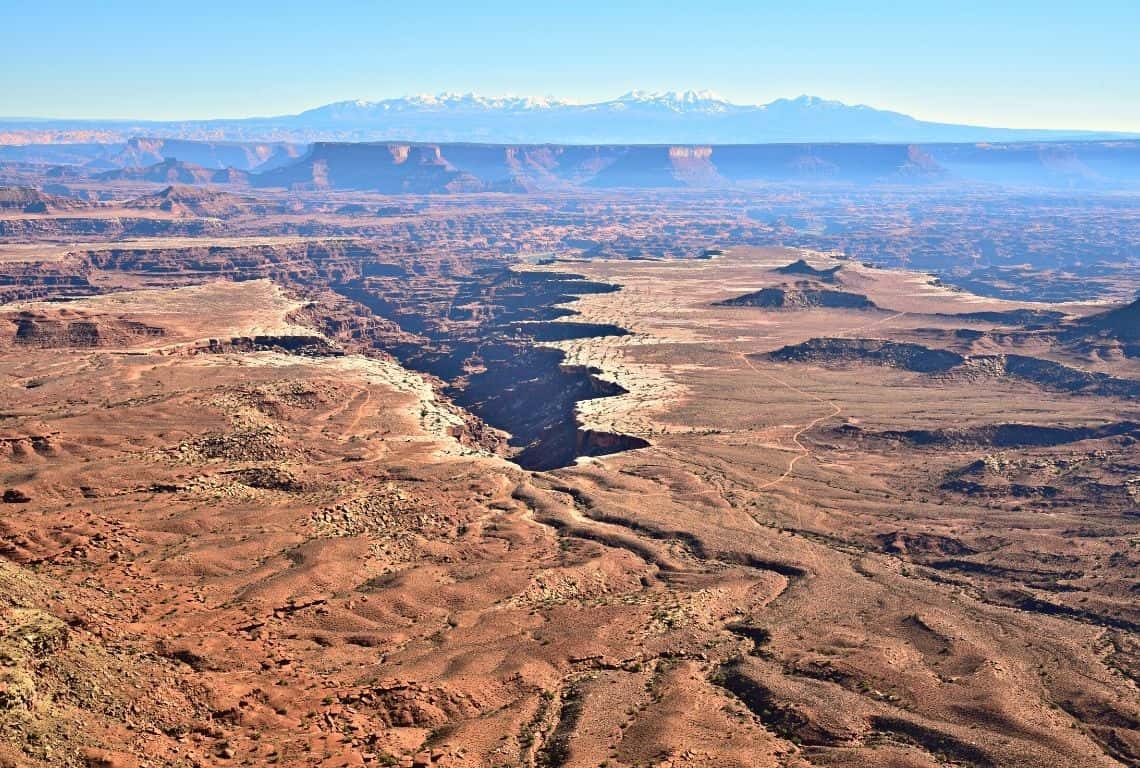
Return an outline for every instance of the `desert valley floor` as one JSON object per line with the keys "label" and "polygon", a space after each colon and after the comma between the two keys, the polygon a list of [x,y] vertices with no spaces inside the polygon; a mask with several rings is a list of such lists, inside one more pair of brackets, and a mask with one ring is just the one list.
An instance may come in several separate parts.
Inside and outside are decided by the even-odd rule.
{"label": "desert valley floor", "polygon": [[[1079,300],[1048,304],[975,295],[911,270],[884,269],[804,248],[741,246],[676,221],[679,258],[578,257],[542,249],[496,258],[478,204],[462,226],[430,209],[415,216],[437,247],[393,248],[406,212],[372,209],[370,234],[333,232],[350,210],[312,215],[241,204],[238,224],[218,230],[234,201],[174,186],[129,210],[90,205],[11,214],[0,250],[0,491],[0,766],[587,766],[1103,768],[1140,765],[1140,351],[1140,305]],[[631,233],[619,201],[606,204],[613,231]],[[459,257],[447,242],[475,243]]]}

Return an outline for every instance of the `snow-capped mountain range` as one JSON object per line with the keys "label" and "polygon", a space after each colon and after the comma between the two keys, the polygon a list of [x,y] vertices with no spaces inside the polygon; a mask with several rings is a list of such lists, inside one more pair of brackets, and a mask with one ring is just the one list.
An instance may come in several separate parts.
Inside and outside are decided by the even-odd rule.
{"label": "snow-capped mountain range", "polygon": [[510,96],[498,97],[449,93],[371,101],[339,102],[304,112],[292,119],[297,127],[341,134],[346,138],[549,143],[683,143],[852,142],[934,142],[1036,140],[1086,138],[1110,138],[1111,134],[1077,131],[1016,130],[925,122],[904,114],[805,95],[763,104],[736,104],[710,91],[659,92],[631,91],[611,100],[580,104],[559,99]]}
{"label": "snow-capped mountain range", "polygon": [[1072,130],[1007,129],[923,121],[901,113],[810,96],[776,100],[765,104],[735,104],[709,91],[659,92],[631,91],[612,100],[579,104],[557,98],[446,93],[366,101],[339,101],[293,115],[263,118],[204,120],[172,122],[0,119],[0,130],[81,131],[98,130],[170,138],[313,141],[319,140],[598,144],[646,144],[663,143],[742,144],[796,142],[861,142],[904,143],[1065,140],[1135,138],[1121,133]]}
{"label": "snow-capped mountain range", "polygon": [[600,102],[582,103],[550,97],[502,96],[485,96],[473,93],[454,93],[426,94],[375,101],[359,100],[336,102],[301,113],[298,117],[313,119],[334,116],[338,119],[365,119],[395,113],[418,112],[498,112],[507,113],[544,111],[571,114],[581,112],[601,113],[634,110],[651,110],[684,114],[713,114],[742,113],[786,110],[790,107],[823,111],[848,110],[865,113],[897,114],[874,109],[864,105],[847,105],[841,102],[804,95],[794,99],[779,99],[767,104],[736,104],[709,90],[668,91],[660,92],[632,90],[614,99]]}

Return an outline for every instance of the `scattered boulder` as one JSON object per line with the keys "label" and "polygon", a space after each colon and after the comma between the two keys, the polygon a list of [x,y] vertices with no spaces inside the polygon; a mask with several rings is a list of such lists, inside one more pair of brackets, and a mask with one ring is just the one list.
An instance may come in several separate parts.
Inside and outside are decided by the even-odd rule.
{"label": "scattered boulder", "polygon": [[26,608],[10,608],[0,616],[0,663],[19,658],[41,658],[66,646],[68,639],[68,628],[64,622],[52,615],[36,609]]}
{"label": "scattered boulder", "polygon": [[39,660],[66,646],[68,638],[68,630],[66,624],[55,617],[40,610],[27,608],[9,608],[0,615],[0,712],[15,709],[31,709],[37,692],[32,670]]}
{"label": "scattered boulder", "polygon": [[87,748],[82,751],[82,758],[87,768],[138,768],[138,760],[132,756],[127,754],[94,748]]}
{"label": "scattered boulder", "polygon": [[14,667],[0,668],[0,712],[17,709],[30,709],[36,693],[35,682],[31,675],[22,669]]}

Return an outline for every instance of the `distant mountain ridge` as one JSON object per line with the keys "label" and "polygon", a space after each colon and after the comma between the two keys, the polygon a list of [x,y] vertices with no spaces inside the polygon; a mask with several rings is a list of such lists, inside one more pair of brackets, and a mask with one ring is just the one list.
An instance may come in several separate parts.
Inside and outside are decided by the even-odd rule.
{"label": "distant mountain ridge", "polygon": [[807,96],[754,105],[735,104],[709,91],[659,92],[632,91],[612,100],[580,104],[553,98],[444,93],[369,101],[360,100],[331,103],[293,115],[259,118],[176,121],[71,120],[0,118],[0,145],[96,141],[121,140],[140,135],[171,139],[278,142],[370,141],[601,144],[711,143],[732,144],[827,142],[922,143],[1041,141],[1140,138],[1140,134],[1076,130],[1011,129],[923,121],[902,113]]}

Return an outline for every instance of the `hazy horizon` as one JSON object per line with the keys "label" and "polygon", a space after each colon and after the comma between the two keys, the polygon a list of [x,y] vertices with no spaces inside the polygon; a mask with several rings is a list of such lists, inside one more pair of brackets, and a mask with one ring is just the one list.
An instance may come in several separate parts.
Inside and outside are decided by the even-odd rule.
{"label": "hazy horizon", "polygon": [[0,66],[14,75],[6,85],[3,119],[22,118],[171,121],[290,115],[331,102],[444,92],[552,96],[581,103],[603,101],[630,90],[713,90],[735,104],[760,104],[804,94],[903,113],[927,121],[993,127],[1140,132],[1140,57],[1130,37],[1140,25],[1140,6],[1121,0],[1100,0],[1087,4],[1010,2],[998,8],[973,0],[943,9],[903,7],[881,0],[854,7],[836,0],[815,0],[791,9],[739,2],[707,2],[694,9],[660,8],[645,3],[588,3],[552,10],[493,1],[474,14],[469,6],[445,1],[412,9],[351,2],[318,8],[297,2],[202,3],[194,15],[175,15],[152,4],[128,0],[97,9],[76,1],[10,10]]}
{"label": "hazy horizon", "polygon": [[762,101],[743,101],[732,99],[713,88],[667,89],[660,91],[635,88],[594,99],[571,99],[555,94],[532,94],[511,92],[455,91],[424,92],[323,101],[305,106],[292,112],[230,115],[224,114],[195,117],[173,117],[169,118],[129,115],[113,115],[105,117],[79,115],[0,114],[0,121],[90,122],[95,123],[163,123],[258,120],[294,116],[332,105],[354,103],[380,103],[389,101],[472,96],[488,100],[509,99],[548,100],[570,106],[586,106],[616,101],[630,93],[639,91],[655,95],[683,94],[688,92],[705,93],[738,107],[762,107],[781,101],[794,101],[805,98],[837,103],[850,107],[868,107],[878,111],[895,112],[920,121],[981,128],[1024,129],[1050,131],[1094,131],[1125,134],[1140,134],[1140,126],[1133,130],[1072,125],[1014,125],[934,119],[923,115],[874,103],[859,102],[843,98],[810,93],[786,94]]}

